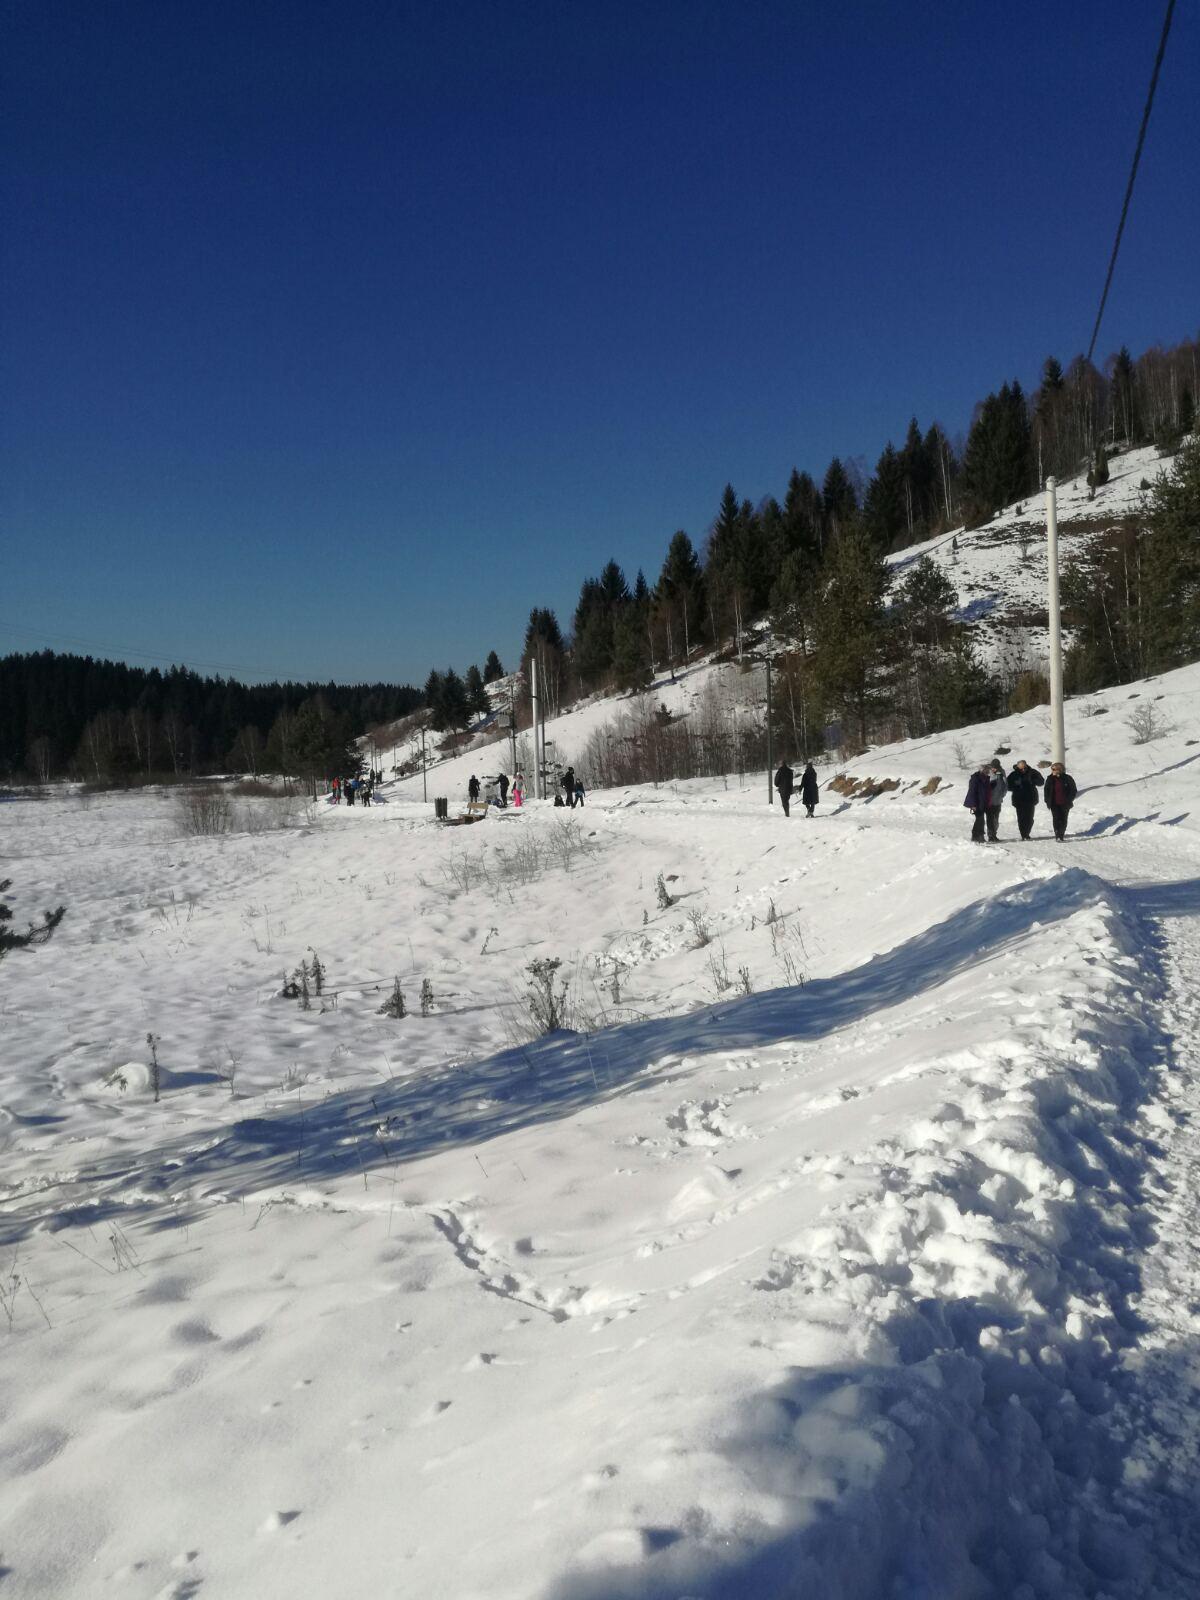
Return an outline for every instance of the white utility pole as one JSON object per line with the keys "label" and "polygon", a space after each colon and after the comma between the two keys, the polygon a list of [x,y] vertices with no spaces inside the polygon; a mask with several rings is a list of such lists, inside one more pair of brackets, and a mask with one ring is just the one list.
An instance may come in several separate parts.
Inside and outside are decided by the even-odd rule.
{"label": "white utility pole", "polygon": [[542,771],[540,729],[538,672],[536,658],[530,657],[530,676],[534,769],[534,796],[539,799],[543,798],[542,787]]}
{"label": "white utility pole", "polygon": [[1051,762],[1065,762],[1065,732],[1063,694],[1063,668],[1060,613],[1058,541],[1056,502],[1056,478],[1052,475],[1046,479],[1048,594],[1049,648],[1049,677],[1051,701]]}

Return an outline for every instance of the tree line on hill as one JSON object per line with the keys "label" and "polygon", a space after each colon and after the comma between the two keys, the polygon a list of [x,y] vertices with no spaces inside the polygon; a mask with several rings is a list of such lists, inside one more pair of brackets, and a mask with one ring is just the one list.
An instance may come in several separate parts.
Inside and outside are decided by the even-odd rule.
{"label": "tree line on hill", "polygon": [[203,677],[181,666],[163,670],[49,651],[0,657],[0,775],[22,775],[43,782],[67,774],[96,783],[131,783],[155,778],[193,776],[222,771],[287,773],[305,777],[354,769],[359,757],[348,748],[365,727],[404,716],[422,703],[421,691],[409,685],[371,684],[356,685],[280,683],[247,685],[230,678]]}
{"label": "tree line on hill", "polygon": [[[1049,357],[1032,396],[1013,380],[980,401],[961,449],[938,423],[909,422],[901,447],[887,442],[869,479],[854,463],[835,456],[820,479],[793,468],[781,501],[770,494],[755,504],[727,484],[700,549],[685,530],[675,531],[653,584],[640,569],[631,584],[615,559],[583,583],[567,630],[547,606],[530,610],[513,697],[518,721],[528,723],[530,666],[536,661],[548,713],[604,688],[641,689],[656,671],[677,669],[704,648],[744,659],[753,627],[771,624],[781,693],[796,747],[816,750],[824,723],[835,718],[858,738],[933,731],[993,714],[1014,686],[991,682],[974,656],[966,628],[954,621],[954,591],[932,562],[917,562],[885,603],[889,582],[884,556],[961,525],[978,527],[1004,506],[1038,490],[1046,475],[1088,470],[1090,481],[1105,482],[1109,451],[1151,442],[1170,455],[1194,428],[1200,342],[1187,339],[1171,349],[1153,348],[1134,360],[1124,347],[1099,370],[1080,356],[1065,368]],[[453,733],[490,711],[488,687],[505,673],[494,650],[481,669],[431,671],[422,691],[406,685],[247,685],[173,668],[167,673],[50,652],[0,659],[0,772],[44,779],[68,772],[102,782],[229,769],[324,775],[353,768],[352,737],[425,707],[432,728]],[[1157,607],[1166,583],[1190,593],[1185,539],[1151,535],[1131,523],[1119,540],[1104,540],[1098,564],[1067,575],[1066,595],[1081,636],[1069,668],[1083,688],[1134,675],[1137,663],[1176,661],[1190,634]]]}
{"label": "tree line on hill", "polygon": [[[745,657],[745,642],[753,626],[769,622],[794,740],[811,749],[825,719],[835,719],[856,738],[930,732],[999,713],[1007,693],[1044,694],[1044,685],[991,682],[975,657],[967,629],[954,621],[954,589],[932,561],[919,561],[884,603],[890,582],[884,556],[959,526],[979,527],[1006,505],[1038,491],[1045,477],[1088,470],[1089,481],[1106,482],[1108,452],[1154,442],[1165,456],[1194,428],[1199,342],[1190,339],[1167,351],[1155,348],[1134,361],[1124,347],[1106,363],[1105,375],[1080,356],[1065,369],[1050,357],[1032,397],[1013,380],[977,405],[964,447],[958,452],[942,427],[910,421],[901,448],[889,441],[865,485],[852,466],[835,456],[819,484],[809,474],[793,469],[782,502],[770,495],[756,505],[727,485],[701,550],[682,529],[673,535],[653,585],[640,570],[631,585],[615,559],[583,582],[568,633],[547,607],[531,610],[521,656],[526,683],[535,660],[552,714],[577,698],[609,686],[643,688],[655,670],[679,668],[701,646]],[[1074,671],[1081,682],[1118,669],[1092,642],[1087,665],[1077,652]],[[1159,562],[1160,571],[1181,577],[1175,558]],[[1103,587],[1089,597],[1093,608],[1112,599]],[[1164,641],[1177,635],[1164,621],[1158,636]],[[1163,659],[1165,645],[1143,657]]]}

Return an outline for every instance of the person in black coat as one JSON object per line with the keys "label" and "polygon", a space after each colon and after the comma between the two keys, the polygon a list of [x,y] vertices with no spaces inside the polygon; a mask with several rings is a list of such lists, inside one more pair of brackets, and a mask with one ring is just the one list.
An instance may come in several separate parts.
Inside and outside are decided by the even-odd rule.
{"label": "person in black coat", "polygon": [[1028,766],[1024,759],[1019,759],[1008,776],[1007,785],[1017,819],[1020,837],[1024,841],[1030,838],[1039,793],[1044,781],[1040,772]]}
{"label": "person in black coat", "polygon": [[575,801],[575,778],[573,766],[568,766],[562,776],[561,783],[567,806],[574,809]]}
{"label": "person in black coat", "polygon": [[1063,762],[1054,762],[1044,785],[1044,799],[1051,811],[1055,838],[1060,842],[1064,839],[1070,810],[1077,795],[1077,787],[1074,779],[1067,773]]}
{"label": "person in black coat", "polygon": [[801,797],[808,817],[812,817],[819,800],[819,787],[816,773],[812,763],[808,760],[801,777],[800,787]]}
{"label": "person in black coat", "polygon": [[509,780],[506,773],[501,773],[498,778],[499,798],[499,804],[500,808],[507,808],[507,794],[509,786]]}
{"label": "person in black coat", "polygon": [[991,774],[986,763],[978,768],[969,781],[964,806],[973,812],[973,823],[971,836],[972,842],[985,843],[986,839],[987,812],[991,803]]}
{"label": "person in black coat", "polygon": [[468,795],[470,803],[478,800],[480,793],[480,784],[477,776],[472,774],[468,783]]}
{"label": "person in black coat", "polygon": [[790,798],[795,786],[793,770],[784,758],[774,777],[774,785],[779,794],[781,803],[785,817],[790,816]]}

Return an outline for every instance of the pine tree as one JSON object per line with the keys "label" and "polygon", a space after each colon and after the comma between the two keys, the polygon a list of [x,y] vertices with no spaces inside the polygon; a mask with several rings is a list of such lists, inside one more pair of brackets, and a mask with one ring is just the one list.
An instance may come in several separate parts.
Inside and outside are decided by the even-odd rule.
{"label": "pine tree", "polygon": [[1004,384],[999,393],[989,394],[978,410],[969,434],[962,470],[963,483],[976,517],[989,515],[1027,492],[1032,476],[1032,463],[1029,424],[1024,395],[1019,383]]}
{"label": "pine tree", "polygon": [[678,530],[671,539],[654,594],[655,610],[666,632],[666,653],[672,665],[687,658],[693,642],[699,635],[704,606],[702,571],[692,543],[685,530]]}
{"label": "pine tree", "polygon": [[442,680],[441,710],[443,721],[443,727],[452,731],[465,727],[470,717],[470,705],[466,687],[462,679],[452,667],[446,670]]}
{"label": "pine tree", "polygon": [[504,671],[502,664],[494,649],[488,652],[483,671],[483,680],[485,684],[489,684],[503,677]]}
{"label": "pine tree", "polygon": [[822,554],[824,510],[821,494],[811,476],[792,468],[783,506],[783,528],[786,553],[796,553],[814,566]]}
{"label": "pine tree", "polygon": [[2,898],[11,887],[11,879],[0,880],[0,962],[11,950],[24,949],[47,942],[61,923],[65,914],[65,907],[60,906],[44,913],[42,923],[37,925],[31,923],[25,933],[17,933],[8,925],[12,922],[13,914],[11,908]]}
{"label": "pine tree", "polygon": [[465,678],[465,689],[468,711],[472,714],[483,716],[491,710],[491,703],[485,689],[483,677],[477,665],[473,664],[468,668]]}
{"label": "pine tree", "polygon": [[826,472],[822,488],[822,500],[828,536],[834,539],[854,521],[858,507],[854,487],[840,458],[834,456]]}
{"label": "pine tree", "polygon": [[814,616],[815,665],[817,680],[826,703],[854,727],[861,745],[867,742],[869,710],[888,632],[883,601],[889,577],[880,552],[860,533],[844,530],[827,557]]}
{"label": "pine tree", "polygon": [[875,545],[883,552],[889,551],[907,525],[903,465],[890,440],[879,458],[874,476],[869,484],[863,507],[863,526]]}
{"label": "pine tree", "polygon": [[1119,432],[1121,437],[1130,444],[1138,443],[1141,431],[1138,420],[1134,376],[1134,366],[1130,353],[1123,345],[1111,362],[1110,395],[1110,413],[1114,430]]}
{"label": "pine tree", "polygon": [[425,684],[423,694],[424,702],[430,712],[430,725],[436,731],[444,731],[448,725],[446,717],[444,698],[444,679],[442,674],[436,670],[431,670]]}

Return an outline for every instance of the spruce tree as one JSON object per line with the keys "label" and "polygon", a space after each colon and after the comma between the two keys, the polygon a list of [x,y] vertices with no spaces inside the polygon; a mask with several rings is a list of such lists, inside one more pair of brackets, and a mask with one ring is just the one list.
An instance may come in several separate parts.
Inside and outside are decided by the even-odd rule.
{"label": "spruce tree", "polygon": [[485,684],[489,684],[503,677],[504,671],[502,664],[494,649],[488,652],[483,671],[483,680]]}
{"label": "spruce tree", "polygon": [[879,458],[874,476],[869,484],[863,507],[863,526],[876,546],[883,552],[890,550],[907,526],[903,464],[890,440]]}
{"label": "spruce tree", "polygon": [[468,668],[465,678],[465,689],[468,711],[476,715],[485,715],[491,710],[491,703],[485,689],[483,677],[477,665],[473,664]]}
{"label": "spruce tree", "polygon": [[848,473],[839,457],[834,457],[826,472],[822,487],[822,503],[829,535],[834,538],[854,521],[857,511],[857,497]]}
{"label": "spruce tree", "polygon": [[815,671],[824,700],[853,728],[861,745],[867,743],[869,712],[888,633],[883,600],[889,577],[880,552],[863,536],[852,529],[843,532],[826,558],[814,618]]}

